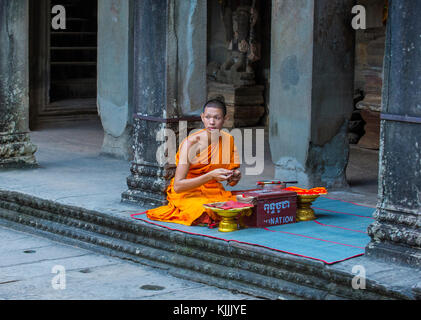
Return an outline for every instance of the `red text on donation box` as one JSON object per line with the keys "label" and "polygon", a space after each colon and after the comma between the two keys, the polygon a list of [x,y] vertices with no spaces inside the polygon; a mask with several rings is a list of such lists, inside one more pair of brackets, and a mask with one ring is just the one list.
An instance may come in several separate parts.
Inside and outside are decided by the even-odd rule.
{"label": "red text on donation box", "polygon": [[253,190],[255,191],[245,192],[244,196],[254,198],[254,206],[252,215],[243,217],[242,223],[249,227],[265,227],[284,224],[295,223],[296,221],[297,193],[291,191],[275,190],[277,191],[265,190]]}

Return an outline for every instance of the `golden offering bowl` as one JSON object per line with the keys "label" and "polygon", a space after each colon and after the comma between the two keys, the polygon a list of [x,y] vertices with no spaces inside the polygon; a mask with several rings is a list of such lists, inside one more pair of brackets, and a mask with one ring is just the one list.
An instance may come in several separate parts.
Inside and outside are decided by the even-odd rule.
{"label": "golden offering bowl", "polygon": [[297,194],[297,206],[296,217],[296,221],[308,221],[316,219],[316,217],[314,211],[311,207],[313,201],[314,202],[320,195],[318,194],[310,194],[312,195],[306,194]]}
{"label": "golden offering bowl", "polygon": [[[224,209],[213,207],[206,205],[202,205],[207,209],[211,210],[221,217],[221,221],[219,223],[218,231],[223,232],[230,232],[239,230],[238,223],[239,223],[237,218],[241,215],[248,215],[252,213],[251,209],[253,206],[241,208],[229,209]],[[224,203],[213,203],[214,205],[223,204]]]}

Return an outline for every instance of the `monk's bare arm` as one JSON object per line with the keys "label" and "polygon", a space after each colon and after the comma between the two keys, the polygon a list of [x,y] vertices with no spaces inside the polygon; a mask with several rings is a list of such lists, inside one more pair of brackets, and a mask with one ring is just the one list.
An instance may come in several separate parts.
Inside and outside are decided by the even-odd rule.
{"label": "monk's bare arm", "polygon": [[179,164],[177,167],[174,179],[174,191],[177,193],[184,192],[198,187],[208,182],[213,179],[209,176],[209,174],[205,174],[195,178],[187,179],[186,179],[188,171],[189,171],[189,164]]}

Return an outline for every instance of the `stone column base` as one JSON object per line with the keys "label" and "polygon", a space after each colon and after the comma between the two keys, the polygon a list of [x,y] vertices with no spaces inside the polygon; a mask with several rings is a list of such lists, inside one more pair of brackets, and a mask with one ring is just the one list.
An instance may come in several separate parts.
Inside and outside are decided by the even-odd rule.
{"label": "stone column base", "polygon": [[129,160],[133,160],[133,151],[131,150],[132,142],[132,126],[128,124],[126,128],[120,137],[115,137],[106,131],[104,129],[104,137],[102,146],[101,150],[101,154],[102,154],[120,159]]}
{"label": "stone column base", "polygon": [[419,267],[421,266],[421,250],[402,245],[392,243],[380,242],[370,242],[367,246],[365,252],[367,256],[380,259],[401,265]]}
{"label": "stone column base", "polygon": [[131,168],[132,175],[127,178],[127,184],[130,189],[122,193],[122,201],[136,203],[146,208],[167,205],[166,190],[170,179],[174,176],[176,167],[163,168],[155,165],[149,165],[132,163]]}
{"label": "stone column base", "polygon": [[0,133],[0,168],[31,167],[36,167],[37,165],[36,160],[34,154],[38,148],[30,141],[29,133]]}
{"label": "stone column base", "polygon": [[373,111],[367,110],[361,110],[361,115],[363,119],[366,123],[364,130],[365,130],[365,134],[361,138],[358,143],[358,146],[364,148],[368,149],[379,150],[380,140],[380,112]]}
{"label": "stone column base", "polygon": [[[347,139],[348,123],[346,120],[337,134],[328,142],[322,146],[318,146],[310,143],[307,148],[307,158],[304,165],[297,158],[291,157],[281,157],[275,164],[275,179],[286,181],[298,181],[298,186],[306,188],[320,187],[335,188],[347,187],[346,175],[345,174],[349,156],[349,147]],[[277,148],[276,141],[272,143],[271,148]]]}
{"label": "stone column base", "polygon": [[[134,157],[130,168],[131,174],[127,179],[128,190],[122,193],[122,201],[135,203],[145,207],[155,207],[167,204],[167,188],[175,174],[176,169],[175,160],[175,155],[178,149],[178,144],[177,142],[187,137],[189,131],[198,127],[201,122],[197,119],[174,121],[170,121],[167,123],[145,119],[135,118],[134,123],[133,145]],[[157,162],[157,153],[159,149],[164,152],[164,156],[169,158],[163,160],[162,164]],[[164,142],[162,133],[166,131],[173,134],[166,137],[167,148],[162,149]],[[169,148],[174,154],[170,154]]]}
{"label": "stone column base", "polygon": [[401,264],[419,267],[421,266],[421,232],[419,228],[419,215],[415,213],[394,211],[396,210],[381,209],[377,209],[374,215],[376,219],[368,228],[368,233],[372,240],[366,247],[366,255],[382,259]]}
{"label": "stone column base", "polygon": [[[275,179],[286,181],[298,181],[298,186],[305,188],[323,187],[332,188],[342,188],[348,185],[344,174],[340,174],[336,176],[328,176],[324,177],[316,172],[304,168],[296,159],[292,158],[282,158],[275,166]],[[334,166],[326,169],[327,170],[333,171],[335,170]]]}

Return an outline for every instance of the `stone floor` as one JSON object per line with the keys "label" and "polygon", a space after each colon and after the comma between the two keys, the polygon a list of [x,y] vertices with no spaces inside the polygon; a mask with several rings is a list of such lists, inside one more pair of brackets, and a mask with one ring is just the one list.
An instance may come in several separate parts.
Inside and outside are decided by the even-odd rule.
{"label": "stone floor", "polygon": [[[100,300],[104,299],[119,300],[194,300],[199,297],[203,300],[253,300],[258,298],[174,277],[163,270],[120,259],[99,254],[83,249],[63,244],[34,235],[6,228],[0,226],[0,239],[9,245],[0,247],[0,300]],[[52,283],[53,279],[60,280],[55,287]]]}

